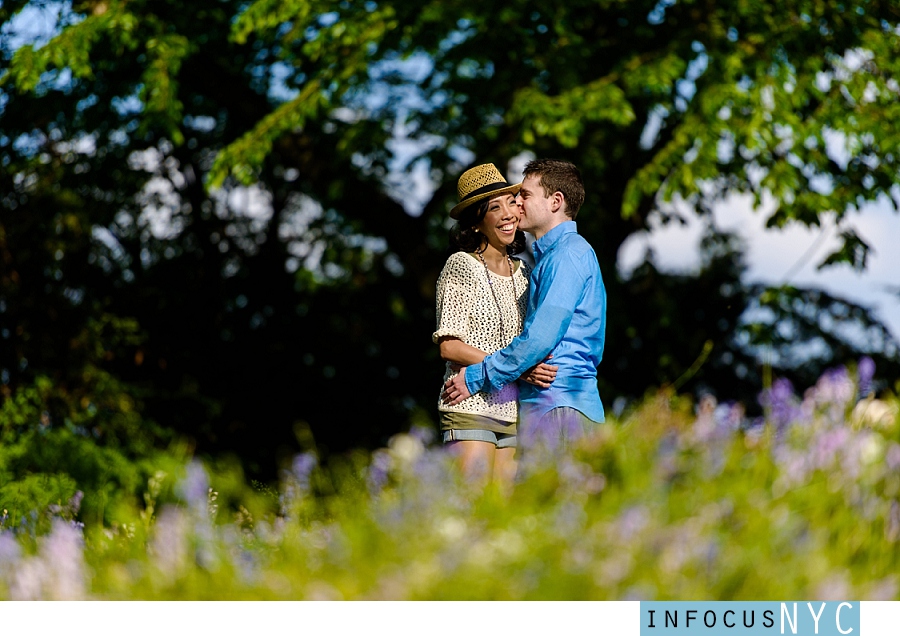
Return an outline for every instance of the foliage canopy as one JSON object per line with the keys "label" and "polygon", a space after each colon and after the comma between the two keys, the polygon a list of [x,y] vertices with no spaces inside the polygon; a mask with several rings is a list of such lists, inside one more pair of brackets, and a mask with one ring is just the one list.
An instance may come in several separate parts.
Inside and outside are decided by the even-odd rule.
{"label": "foliage canopy", "polygon": [[[578,227],[596,249],[610,295],[608,348],[599,374],[605,401],[681,378],[711,341],[709,357],[684,387],[752,401],[760,385],[760,350],[777,371],[809,385],[822,368],[867,352],[876,357],[884,378],[898,375],[897,343],[863,308],[816,292],[746,284],[739,240],[709,227],[701,272],[673,277],[647,261],[625,280],[615,270],[619,246],[657,218],[678,221],[679,199],[709,219],[712,202],[743,192],[765,207],[770,226],[817,225],[829,214],[839,221],[845,244],[824,263],[864,268],[868,245],[851,224],[863,204],[886,197],[896,205],[900,134],[900,8],[888,1],[620,0],[484,0],[379,1],[95,0],[72,2],[5,1],[0,10],[0,318],[5,329],[0,344],[5,400],[43,375],[76,392],[85,386],[84,369],[99,367],[141,394],[147,418],[194,438],[205,450],[239,450],[254,470],[263,470],[296,447],[295,432],[309,430],[324,448],[375,444],[433,410],[440,364],[428,337],[433,327],[433,290],[446,250],[446,213],[459,172],[475,161],[504,162],[523,153],[569,159],[583,170],[589,193]],[[52,36],[29,42],[21,16],[42,13],[56,20]]]}

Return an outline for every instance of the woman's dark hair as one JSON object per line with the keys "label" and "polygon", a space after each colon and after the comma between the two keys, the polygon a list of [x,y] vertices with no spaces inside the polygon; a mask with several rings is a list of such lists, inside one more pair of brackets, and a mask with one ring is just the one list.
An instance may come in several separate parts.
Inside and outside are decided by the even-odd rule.
{"label": "woman's dark hair", "polygon": [[[488,212],[489,198],[476,205],[470,205],[462,211],[456,225],[452,229],[450,233],[450,243],[451,251],[477,252],[482,250],[486,241],[484,235],[476,231],[475,227],[481,223]],[[514,255],[524,251],[526,244],[524,232],[517,230],[513,242],[507,246],[507,254]]]}

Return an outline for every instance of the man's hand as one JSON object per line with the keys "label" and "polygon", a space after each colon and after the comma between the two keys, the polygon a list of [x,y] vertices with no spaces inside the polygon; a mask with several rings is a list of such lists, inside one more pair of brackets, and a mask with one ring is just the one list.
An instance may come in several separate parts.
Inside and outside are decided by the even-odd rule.
{"label": "man's hand", "polygon": [[[551,383],[555,380],[557,374],[558,366],[550,365],[545,362],[540,363],[521,375],[519,379],[528,383],[544,388],[549,388]],[[545,359],[548,360],[552,357],[552,354]]]}
{"label": "man's hand", "polygon": [[449,406],[453,406],[457,404],[471,396],[465,382],[465,371],[466,367],[460,367],[458,375],[452,378],[448,379],[444,386],[442,396],[442,401]]}

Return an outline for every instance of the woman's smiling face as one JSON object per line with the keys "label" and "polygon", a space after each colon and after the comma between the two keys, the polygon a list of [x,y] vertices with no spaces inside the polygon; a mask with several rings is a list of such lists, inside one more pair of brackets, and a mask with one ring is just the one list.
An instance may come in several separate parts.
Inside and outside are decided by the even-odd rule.
{"label": "woman's smiling face", "polygon": [[489,200],[487,213],[484,218],[475,228],[496,248],[505,252],[505,247],[509,245],[514,241],[519,221],[519,210],[514,194],[505,194]]}

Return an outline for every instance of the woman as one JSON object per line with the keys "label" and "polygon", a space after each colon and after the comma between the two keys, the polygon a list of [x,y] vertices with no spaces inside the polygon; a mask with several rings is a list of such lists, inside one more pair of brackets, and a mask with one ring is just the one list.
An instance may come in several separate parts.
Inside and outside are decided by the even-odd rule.
{"label": "woman", "polygon": [[[524,320],[529,280],[528,265],[511,257],[525,248],[524,232],[518,230],[519,212],[515,197],[521,184],[509,185],[493,164],[482,164],[464,172],[458,182],[459,203],[451,209],[450,216],[458,222],[451,236],[451,247],[456,251],[449,257],[437,283],[437,327],[432,340],[439,345],[442,358],[447,361],[444,381],[455,375],[460,367],[480,363],[486,355],[505,347],[521,332]],[[514,382],[491,394],[479,392],[451,408],[439,400],[440,421],[443,440],[459,458],[463,472],[470,477],[489,480],[492,476],[508,484],[515,474],[516,427],[518,391]],[[520,379],[545,387],[555,378],[556,367],[541,363]]]}

